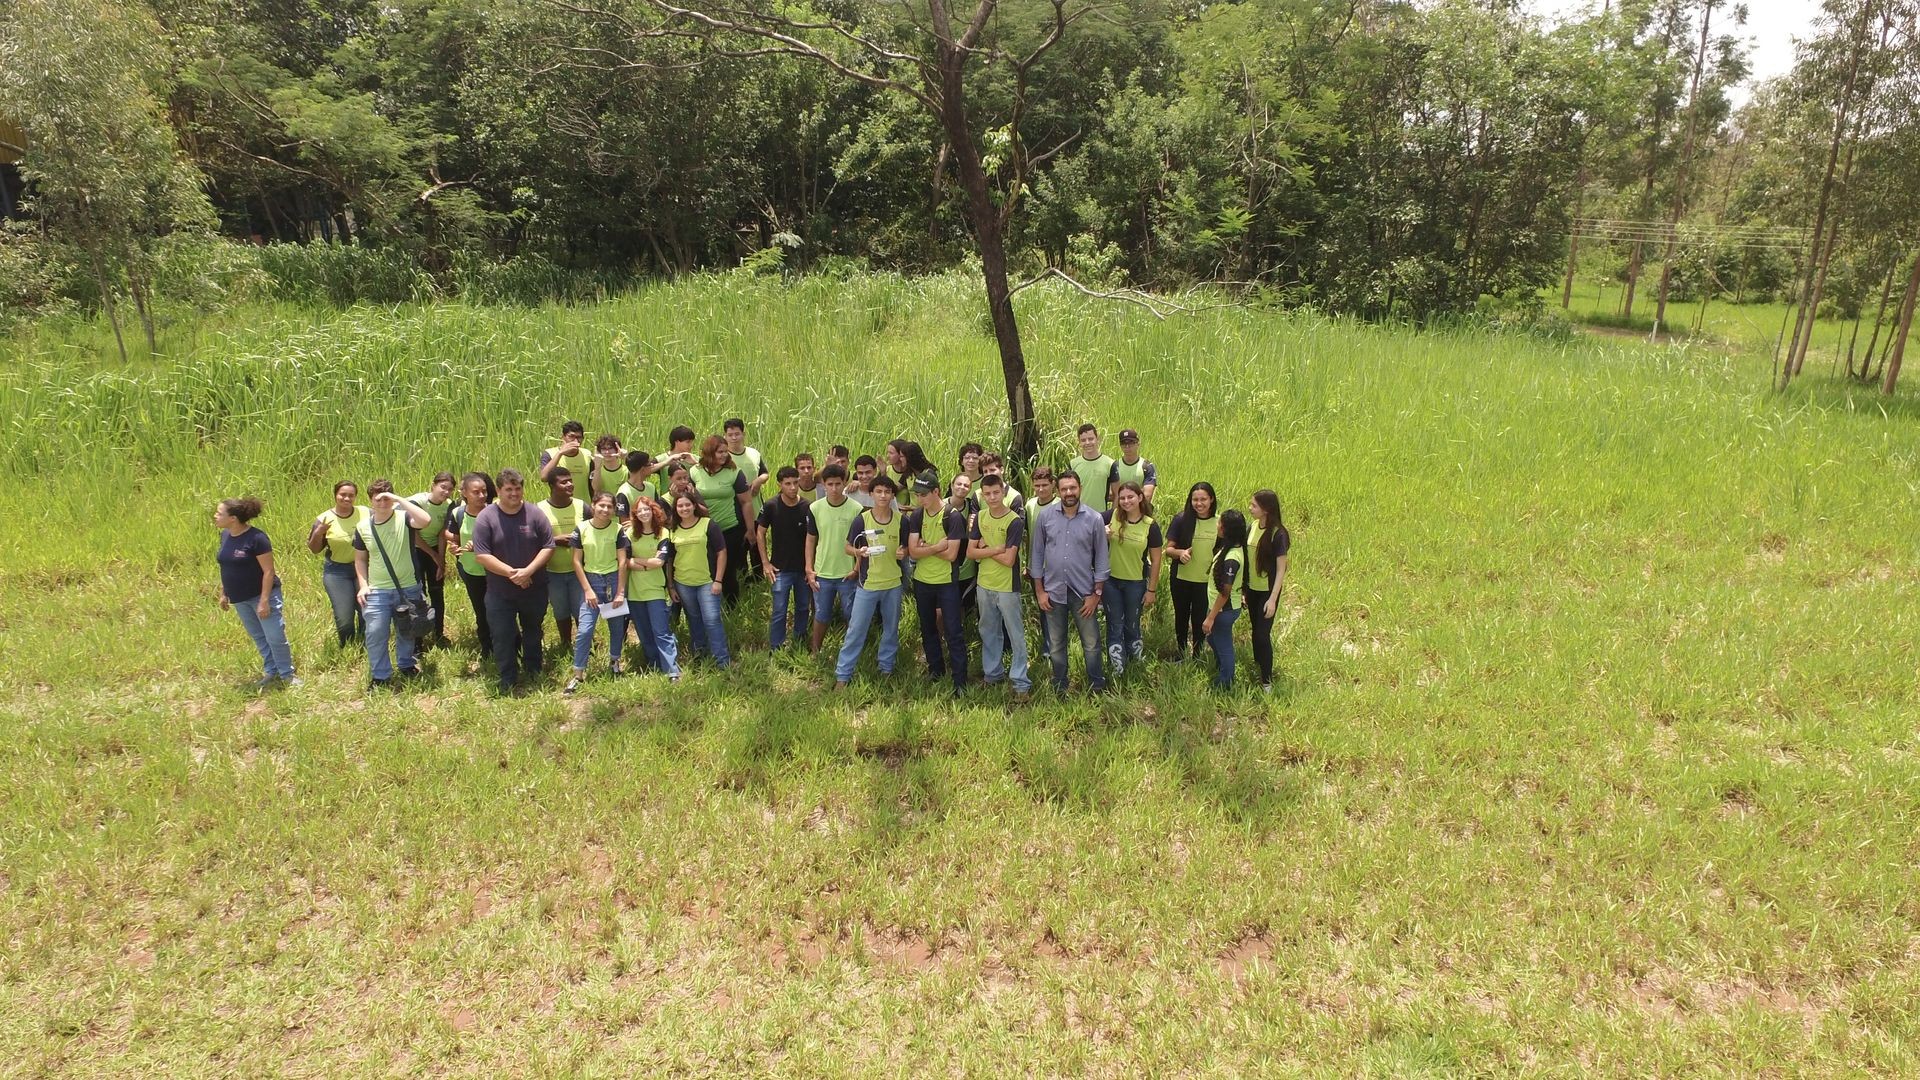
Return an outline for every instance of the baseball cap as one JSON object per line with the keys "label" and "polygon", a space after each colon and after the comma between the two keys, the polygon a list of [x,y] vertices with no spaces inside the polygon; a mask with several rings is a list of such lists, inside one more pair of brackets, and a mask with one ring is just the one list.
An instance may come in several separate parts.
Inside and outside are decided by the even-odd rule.
{"label": "baseball cap", "polygon": [[1129,428],[1120,431],[1118,438],[1121,444],[1136,444],[1140,441],[1136,430]]}
{"label": "baseball cap", "polygon": [[917,495],[938,492],[940,487],[937,472],[931,468],[914,475],[912,483],[912,491]]}

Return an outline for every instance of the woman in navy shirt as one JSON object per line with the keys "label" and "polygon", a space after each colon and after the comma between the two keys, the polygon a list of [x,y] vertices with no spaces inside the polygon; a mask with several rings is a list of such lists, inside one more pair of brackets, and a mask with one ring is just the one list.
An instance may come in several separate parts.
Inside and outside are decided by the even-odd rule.
{"label": "woman in navy shirt", "polygon": [[221,576],[220,608],[235,610],[262,659],[264,673],[255,686],[263,691],[283,681],[289,687],[302,685],[295,673],[283,619],[281,586],[275,570],[271,542],[265,533],[249,523],[262,511],[261,501],[255,498],[223,499],[215,508],[214,523],[223,531],[217,557]]}

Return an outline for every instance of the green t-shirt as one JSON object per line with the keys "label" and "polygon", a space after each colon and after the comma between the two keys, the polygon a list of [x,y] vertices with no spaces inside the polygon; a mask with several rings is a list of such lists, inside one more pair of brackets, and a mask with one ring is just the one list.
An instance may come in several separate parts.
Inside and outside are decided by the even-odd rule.
{"label": "green t-shirt", "polygon": [[859,518],[864,508],[852,498],[846,496],[837,508],[823,496],[810,504],[810,514],[807,525],[809,533],[815,537],[813,570],[820,579],[843,579],[855,571],[857,560],[844,551],[853,522]]}
{"label": "green t-shirt", "polygon": [[[946,510],[943,502],[942,509],[930,518],[925,511],[917,509],[908,519],[908,530],[918,533],[921,544],[937,545],[949,539],[964,538],[966,532],[964,516],[957,510]],[[915,558],[912,574],[914,582],[932,585],[943,585],[956,580],[954,560],[946,557],[930,555]],[[956,552],[954,558],[964,558],[964,550]],[[959,548],[964,548],[965,539],[958,539]]]}
{"label": "green t-shirt", "polygon": [[[469,547],[472,543],[477,515],[468,513],[462,503],[458,517],[459,528],[457,538],[461,547]],[[479,577],[486,573],[484,566],[479,563],[476,555],[469,551],[459,555],[456,560],[460,570],[470,576]]]}
{"label": "green t-shirt", "polygon": [[1114,518],[1108,525],[1109,561],[1109,576],[1114,579],[1133,581],[1143,580],[1145,576],[1145,559],[1150,550],[1159,546],[1162,537],[1153,517],[1144,516],[1138,522],[1125,522],[1119,519],[1119,510],[1114,510]]}
{"label": "green t-shirt", "polygon": [[[763,456],[755,447],[747,446],[738,454],[728,453],[734,465],[739,469],[750,485],[755,478],[766,473]],[[764,486],[761,492],[756,492],[752,501],[753,509],[756,515],[764,503]]]}
{"label": "green t-shirt", "polygon": [[[594,463],[593,455],[584,446],[570,454],[562,455],[559,447],[551,447],[543,453],[542,467],[557,459],[559,466],[567,468],[577,487],[582,487],[589,478],[591,468]],[[535,477],[541,475],[536,469]]]}
{"label": "green t-shirt", "polygon": [[[1034,499],[1030,499],[1025,502],[1022,511],[1025,517],[1026,527],[1025,531],[1028,538],[1033,537],[1035,519],[1040,512],[1058,501],[1057,496],[1043,504]],[[1026,556],[1030,570],[1031,548],[1029,543]]]}
{"label": "green t-shirt", "polygon": [[1218,529],[1218,514],[1207,518],[1194,520],[1191,547],[1191,558],[1176,569],[1176,580],[1206,583],[1209,579],[1211,566]]}
{"label": "green t-shirt", "polygon": [[642,499],[653,500],[657,498],[657,487],[654,481],[649,479],[636,486],[632,482],[630,476],[619,485],[616,495],[617,504],[626,508],[627,516],[631,515],[633,505]]}
{"label": "green t-shirt", "polygon": [[[559,538],[567,537],[576,530],[582,518],[583,503],[576,497],[565,508],[557,508],[548,500],[541,500],[537,505],[549,519],[554,537]],[[575,552],[572,548],[556,546],[546,566],[548,572],[571,574],[574,566]]]}
{"label": "green t-shirt", "polygon": [[[385,523],[376,524],[370,514],[362,519],[356,530],[354,547],[368,553],[368,587],[374,590],[386,590],[412,588],[418,584],[412,557],[412,539],[405,514],[397,508]],[[378,543],[374,537],[377,529]]]}
{"label": "green t-shirt", "polygon": [[[1024,520],[1022,515],[1010,509],[997,518],[988,508],[982,508],[975,520],[974,534],[989,548],[1007,545],[1010,532],[1017,547],[1024,538]],[[997,592],[1010,592],[1014,590],[1014,568],[991,558],[977,560],[979,588]]]}
{"label": "green t-shirt", "polygon": [[710,518],[696,521],[692,527],[682,528],[677,526],[669,530],[668,537],[673,545],[673,581],[678,585],[693,587],[710,585],[713,579],[708,552],[714,521]]}
{"label": "green t-shirt", "polygon": [[702,466],[696,465],[689,470],[689,475],[696,489],[706,504],[711,520],[723,530],[731,529],[741,524],[737,496],[747,490],[748,483],[744,474],[738,467],[730,465],[722,468],[718,473],[708,473]]}
{"label": "green t-shirt", "polygon": [[437,540],[445,529],[447,519],[458,500],[451,497],[437,505],[430,500],[431,492],[422,492],[411,497],[408,501],[428,514],[430,520],[427,528],[420,530],[422,534]]}
{"label": "green t-shirt", "polygon": [[1268,526],[1254,526],[1246,549],[1248,556],[1246,567],[1246,588],[1257,593],[1262,593],[1271,589],[1271,577],[1261,571],[1256,556],[1261,542],[1270,530]]}
{"label": "green t-shirt", "polygon": [[599,575],[617,573],[621,551],[627,547],[627,538],[618,522],[612,521],[604,528],[595,526],[590,519],[581,523],[573,535],[582,567],[586,573]]}
{"label": "green t-shirt", "polygon": [[874,510],[863,510],[850,529],[845,541],[883,549],[864,558],[860,586],[867,591],[882,591],[900,586],[902,579],[902,568],[896,556],[902,545],[904,516],[897,508],[893,508],[889,519],[884,523],[877,521]]}
{"label": "green t-shirt", "polygon": [[354,561],[354,537],[361,523],[368,519],[369,507],[357,504],[350,518],[342,518],[331,508],[325,513],[326,531],[324,557],[327,562],[351,566]]}
{"label": "green t-shirt", "polygon": [[[666,567],[645,568],[629,564],[627,594],[630,601],[639,602],[667,599]],[[629,541],[629,557],[634,560],[658,558],[660,545],[665,538],[642,532],[636,539],[627,525],[622,527],[627,530]]]}
{"label": "green t-shirt", "polygon": [[1115,459],[1110,479],[1115,479],[1118,484],[1133,482],[1140,484],[1144,487],[1147,482],[1148,459],[1142,456],[1138,461],[1130,465],[1122,459]]}
{"label": "green t-shirt", "polygon": [[596,457],[594,461],[593,493],[597,495],[602,492],[615,493],[628,481],[629,471],[623,463],[611,469]]}
{"label": "green t-shirt", "polygon": [[[1244,594],[1241,586],[1240,575],[1247,562],[1247,549],[1243,546],[1226,553],[1223,558],[1223,564],[1227,571],[1227,591],[1229,608],[1237,610],[1244,606]],[[1217,580],[1214,587],[1218,588]]]}
{"label": "green t-shirt", "polygon": [[1095,511],[1107,510],[1107,491],[1112,472],[1114,461],[1110,456],[1103,454],[1092,460],[1076,454],[1069,466],[1081,482],[1081,504]]}

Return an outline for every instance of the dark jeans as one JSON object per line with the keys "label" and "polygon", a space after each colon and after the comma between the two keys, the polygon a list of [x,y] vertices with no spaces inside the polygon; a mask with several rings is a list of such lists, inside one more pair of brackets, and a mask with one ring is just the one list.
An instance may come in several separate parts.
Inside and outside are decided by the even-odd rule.
{"label": "dark jeans", "polygon": [[726,553],[726,566],[722,581],[722,594],[725,604],[730,607],[737,602],[740,592],[740,577],[745,572],[748,549],[746,541],[747,529],[743,522],[723,531]]}
{"label": "dark jeans", "polygon": [[460,569],[458,572],[465,587],[476,621],[476,647],[484,653],[491,650],[492,644],[486,602],[486,574],[471,575]]}
{"label": "dark jeans", "polygon": [[1243,590],[1243,597],[1251,632],[1253,653],[1263,686],[1272,682],[1274,662],[1272,634],[1274,619],[1265,616],[1264,611],[1271,594],[1270,589],[1263,591]]}
{"label": "dark jeans", "polygon": [[958,583],[932,584],[913,582],[913,590],[924,652],[930,676],[935,678],[951,675],[956,690],[966,686],[968,670],[967,646],[961,620],[960,587]]}
{"label": "dark jeans", "polygon": [[1210,591],[1206,583],[1181,580],[1176,576],[1171,583],[1171,597],[1174,609],[1174,627],[1176,642],[1183,657],[1188,651],[1190,637],[1192,653],[1197,656],[1207,641],[1202,626],[1211,607]]}
{"label": "dark jeans", "polygon": [[548,603],[546,584],[535,574],[535,587],[524,590],[514,590],[522,595],[512,596],[490,591],[486,597],[486,608],[500,688],[504,691],[513,688],[521,679],[523,665],[525,679],[530,682],[539,676],[542,664],[541,640]]}
{"label": "dark jeans", "polygon": [[[445,582],[436,575],[436,565],[430,555],[415,548],[413,553],[417,579],[421,584],[433,612],[431,631],[433,635],[441,640],[445,639],[444,619],[445,615]],[[416,636],[416,641],[423,641],[428,635],[424,632]]]}

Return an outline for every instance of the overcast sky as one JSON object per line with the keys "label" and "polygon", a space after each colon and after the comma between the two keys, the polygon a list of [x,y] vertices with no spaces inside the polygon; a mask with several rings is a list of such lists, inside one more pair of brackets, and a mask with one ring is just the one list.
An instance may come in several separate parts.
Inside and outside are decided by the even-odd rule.
{"label": "overcast sky", "polygon": [[[1783,75],[1793,65],[1793,37],[1809,35],[1819,8],[1818,0],[1744,0],[1749,13],[1746,24],[1734,31],[1747,38],[1751,46],[1749,56],[1753,81]],[[1601,0],[1535,0],[1535,7],[1551,18],[1575,15],[1599,8]],[[1720,26],[1730,27],[1732,2],[1716,9],[1714,37],[1720,36]],[[1743,89],[1735,94],[1736,101],[1744,101],[1747,95]]]}

